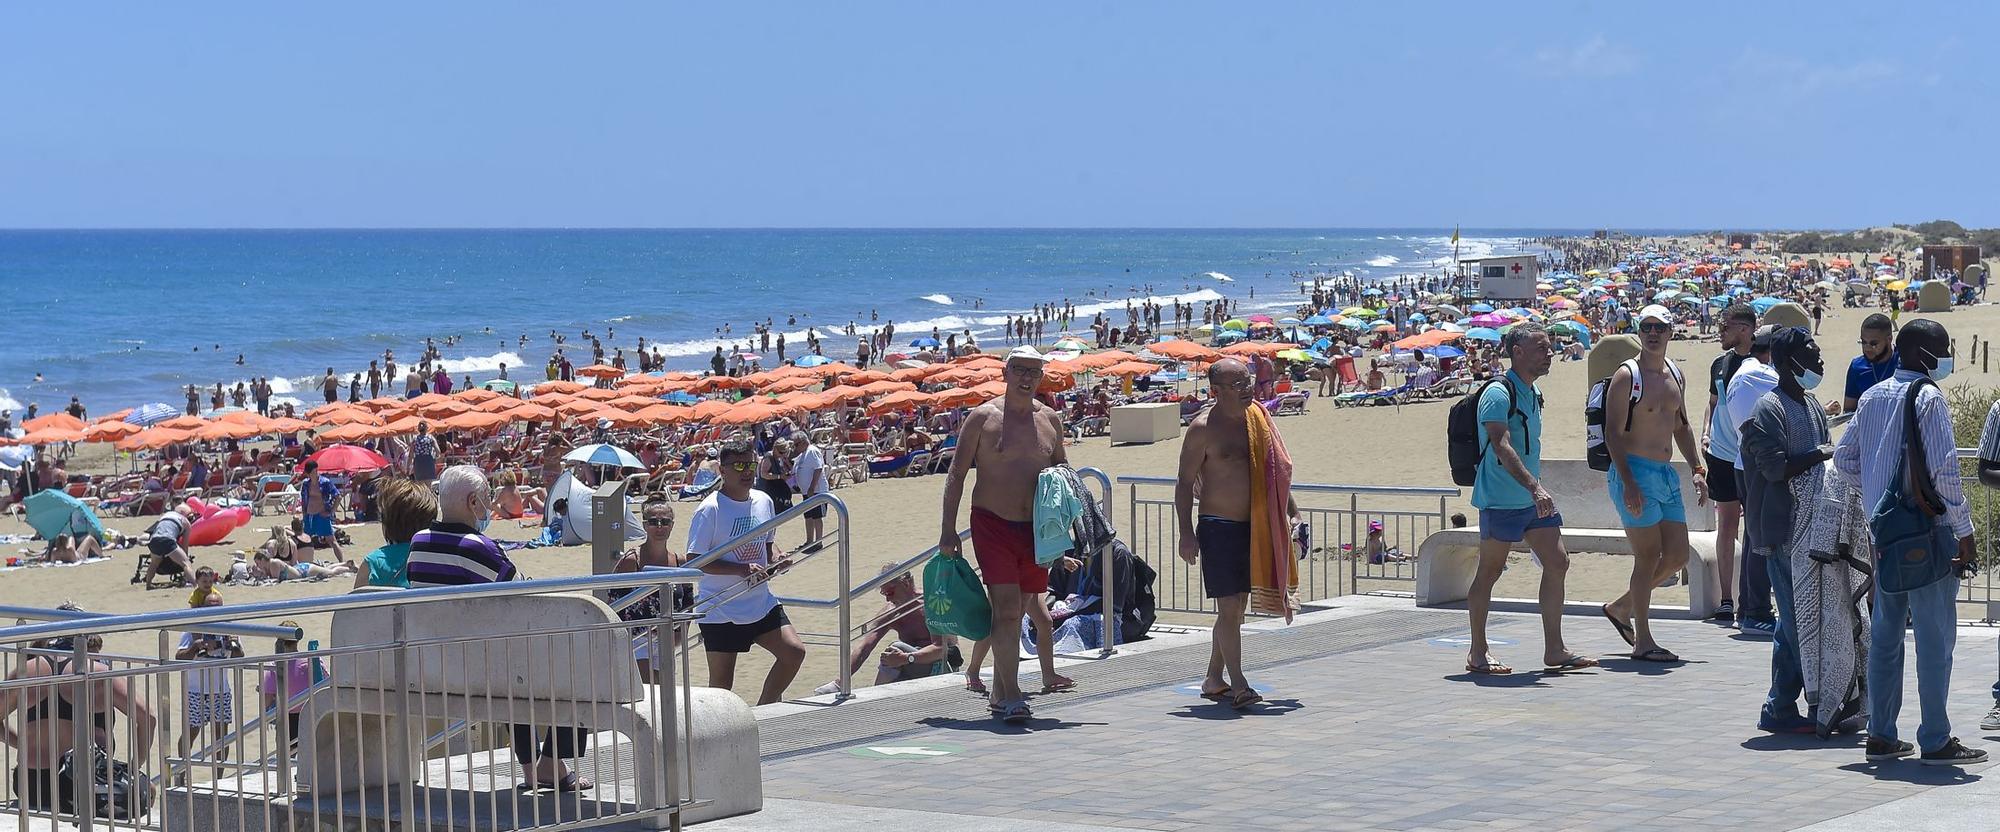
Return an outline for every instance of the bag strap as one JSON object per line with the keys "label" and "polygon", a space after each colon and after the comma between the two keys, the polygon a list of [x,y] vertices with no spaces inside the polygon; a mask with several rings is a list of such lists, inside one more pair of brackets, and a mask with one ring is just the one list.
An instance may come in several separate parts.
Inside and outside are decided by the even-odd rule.
{"label": "bag strap", "polygon": [[1917,400],[1924,386],[1934,384],[1928,377],[1921,377],[1908,384],[1904,404],[1904,434],[1903,451],[1905,459],[1904,471],[1910,490],[1918,499],[1919,505],[1928,516],[1935,517],[1944,513],[1943,500],[1933,481],[1918,422]]}

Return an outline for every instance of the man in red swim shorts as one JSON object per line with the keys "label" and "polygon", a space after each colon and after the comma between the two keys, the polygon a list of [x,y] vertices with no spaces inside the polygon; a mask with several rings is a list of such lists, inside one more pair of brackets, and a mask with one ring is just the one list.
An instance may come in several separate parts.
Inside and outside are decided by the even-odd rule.
{"label": "man in red swim shorts", "polygon": [[1047,591],[1048,571],[1036,563],[1032,528],[1034,495],[1041,470],[1066,462],[1060,414],[1034,398],[1042,379],[1045,358],[1031,346],[1021,346],[1009,353],[1003,376],[1007,389],[1002,399],[976,407],[966,418],[945,489],[940,552],[956,554],[960,549],[957,521],[966,472],[976,467],[980,472],[972,492],[971,533],[974,552],[992,607],[994,676],[989,710],[1007,722],[1023,722],[1033,716],[1019,687],[1017,633],[1024,612],[1032,618],[1037,634],[1044,693],[1073,687],[1074,682],[1055,673],[1051,637],[1053,625],[1041,596]]}

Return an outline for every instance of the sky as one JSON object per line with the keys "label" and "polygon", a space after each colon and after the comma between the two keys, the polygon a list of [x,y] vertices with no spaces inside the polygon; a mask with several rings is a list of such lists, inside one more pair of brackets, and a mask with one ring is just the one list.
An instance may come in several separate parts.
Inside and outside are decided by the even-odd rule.
{"label": "sky", "polygon": [[0,14],[0,228],[159,227],[1241,227],[1842,228],[1950,217],[1972,227],[1999,225],[1995,61],[1980,50],[2000,25],[2000,4],[1899,2],[1551,3],[1121,2],[862,2],[339,3],[13,4]]}

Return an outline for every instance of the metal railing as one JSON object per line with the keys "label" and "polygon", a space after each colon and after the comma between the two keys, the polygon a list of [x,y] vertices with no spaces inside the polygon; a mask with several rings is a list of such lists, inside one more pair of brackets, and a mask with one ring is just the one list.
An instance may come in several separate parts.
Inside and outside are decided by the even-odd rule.
{"label": "metal railing", "polygon": [[1975,540],[1979,546],[1979,572],[1974,578],[1961,582],[1959,603],[1975,605],[1980,619],[1990,622],[2000,618],[2000,597],[1995,594],[1995,572],[2000,570],[2000,491],[1981,485],[1978,474],[1979,448],[1958,448],[1962,489],[1971,512],[1975,530]]}
{"label": "metal railing", "polygon": [[[1461,495],[1459,488],[1363,486],[1293,483],[1292,490],[1306,533],[1303,547],[1295,536],[1292,552],[1299,569],[1299,598],[1304,603],[1363,591],[1363,583],[1415,583],[1415,556],[1424,538],[1447,525],[1448,501]],[[1159,611],[1216,613],[1215,603],[1206,597],[1199,568],[1179,559],[1180,530],[1171,491],[1178,481],[1170,477],[1120,476],[1116,482],[1128,486],[1127,540],[1135,555],[1147,561],[1159,575],[1155,591]],[[1381,536],[1371,541],[1370,522],[1382,523]]]}
{"label": "metal railing", "polygon": [[[18,829],[53,828],[57,819],[82,829],[362,829],[390,822],[411,829],[479,815],[513,828],[569,829],[648,818],[678,828],[680,811],[693,804],[691,738],[675,741],[678,726],[691,708],[691,689],[673,682],[687,667],[667,663],[661,693],[646,695],[634,669],[592,660],[591,646],[620,646],[635,623],[680,633],[692,616],[555,624],[510,620],[477,633],[456,633],[466,607],[434,607],[449,602],[488,601],[689,584],[701,575],[693,569],[652,569],[641,572],[414,590],[399,590],[118,616],[16,608],[0,609],[0,614],[44,620],[0,630],[0,713],[11,741],[0,751],[14,800],[5,810]],[[535,729],[552,743],[626,732],[585,759],[599,782],[593,793],[515,794],[501,750],[472,743],[438,760],[420,751],[422,725],[449,721],[577,726]],[[349,629],[351,643],[290,653],[247,655],[238,637],[300,638],[299,630],[254,621],[337,613],[387,619],[387,633]],[[101,759],[121,773],[109,804],[93,811],[92,751],[70,755],[81,763],[58,775],[58,760],[73,749],[102,749]],[[157,631],[158,657],[119,656],[101,651],[102,636]],[[238,701],[256,689],[270,700],[261,718],[241,723]],[[293,690],[292,669],[323,663],[330,671],[303,691]],[[493,671],[526,666],[528,680],[495,688]],[[210,729],[218,740],[198,749],[190,724]],[[294,770],[310,762],[315,778],[297,777],[308,793],[295,793]],[[302,728],[275,716],[305,704]],[[399,736],[366,723],[391,719],[405,728]],[[290,751],[296,732],[308,736],[295,761]],[[483,690],[460,686],[460,678],[485,678]],[[396,770],[405,762],[408,776],[363,778]],[[649,736],[629,733],[642,721],[654,728]],[[63,795],[81,795],[77,806],[63,807]]]}

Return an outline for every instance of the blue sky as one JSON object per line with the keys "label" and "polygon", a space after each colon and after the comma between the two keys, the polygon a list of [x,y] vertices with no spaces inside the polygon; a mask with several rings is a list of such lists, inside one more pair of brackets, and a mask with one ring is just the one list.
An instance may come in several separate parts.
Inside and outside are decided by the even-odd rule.
{"label": "blue sky", "polygon": [[887,226],[1839,227],[1940,218],[1995,226],[1995,61],[1978,50],[2000,22],[1990,3],[1809,3],[952,3],[235,3],[14,6],[0,21],[0,227]]}

